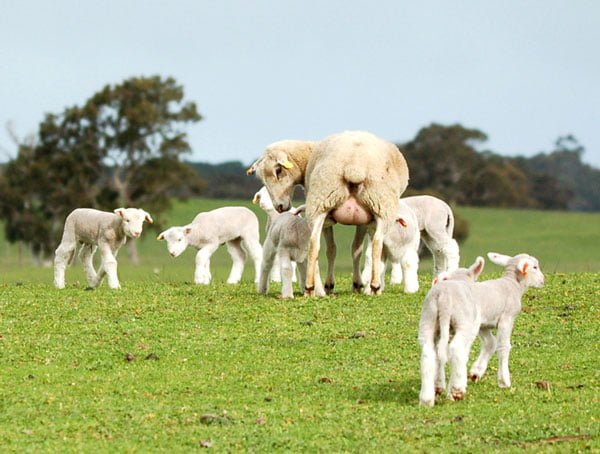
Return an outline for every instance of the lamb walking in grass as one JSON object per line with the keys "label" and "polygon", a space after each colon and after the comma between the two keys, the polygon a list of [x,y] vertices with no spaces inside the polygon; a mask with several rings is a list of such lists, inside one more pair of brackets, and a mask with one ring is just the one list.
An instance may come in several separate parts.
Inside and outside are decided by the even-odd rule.
{"label": "lamb walking in grass", "polygon": [[[134,238],[140,237],[143,227],[143,222],[153,223],[151,216],[144,210],[136,208],[116,208],[113,213],[86,208],[79,208],[70,213],[66,219],[62,239],[55,253],[54,270],[54,285],[61,290],[65,287],[65,271],[67,266],[73,262],[77,247],[81,245],[80,254],[89,287],[95,288],[99,286],[104,276],[107,275],[108,285],[111,289],[119,289],[120,285],[117,274],[117,264],[116,257],[119,249],[126,241],[127,237]],[[96,273],[93,263],[93,256],[97,248],[100,249],[102,261],[99,269]]]}
{"label": "lamb walking in grass", "polygon": [[258,281],[262,258],[262,248],[259,241],[259,223],[255,214],[246,207],[223,207],[211,211],[199,213],[189,225],[171,227],[158,235],[157,240],[166,240],[170,256],[177,257],[189,246],[195,247],[198,251],[196,257],[196,264],[194,278],[195,284],[209,284],[212,278],[210,270],[210,258],[220,245],[225,243],[233,262],[227,283],[236,284],[241,280],[247,252],[254,263],[255,275],[254,282]]}

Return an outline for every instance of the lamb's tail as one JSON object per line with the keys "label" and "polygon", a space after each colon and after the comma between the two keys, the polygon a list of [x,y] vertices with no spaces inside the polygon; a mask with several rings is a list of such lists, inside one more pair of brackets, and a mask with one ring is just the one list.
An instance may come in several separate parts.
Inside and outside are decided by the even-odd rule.
{"label": "lamb's tail", "polygon": [[453,236],[454,226],[455,221],[452,213],[449,209],[447,216],[446,227],[446,231],[451,238]]}
{"label": "lamb's tail", "polygon": [[450,334],[450,315],[448,311],[438,311],[438,317],[439,327],[440,333],[437,348],[437,355],[441,363],[447,363],[448,350],[448,346]]}
{"label": "lamb's tail", "polygon": [[358,185],[362,183],[366,180],[367,176],[367,171],[366,166],[361,166],[357,163],[351,163],[346,165],[343,171],[343,176],[346,182],[351,184]]}

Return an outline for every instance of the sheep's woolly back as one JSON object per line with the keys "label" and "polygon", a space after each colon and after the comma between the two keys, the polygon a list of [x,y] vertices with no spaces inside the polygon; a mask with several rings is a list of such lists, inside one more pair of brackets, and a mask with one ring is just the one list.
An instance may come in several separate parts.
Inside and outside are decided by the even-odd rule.
{"label": "sheep's woolly back", "polygon": [[373,214],[387,221],[394,220],[399,198],[408,185],[408,168],[404,157],[395,145],[379,138],[370,133],[361,131],[346,131],[326,138],[317,145],[308,163],[305,178],[305,187],[307,194],[307,217],[312,218],[317,213],[330,210],[337,207],[351,196],[355,197],[357,201]]}
{"label": "sheep's woolly back", "polygon": [[245,238],[246,236],[257,239],[259,235],[259,224],[258,219],[252,211],[245,207],[233,206],[219,208],[206,212],[199,213],[189,225],[191,232],[187,235],[190,245],[197,247],[201,247],[207,242],[217,242],[221,244],[239,237]]}
{"label": "sheep's woolly back", "polygon": [[101,236],[108,235],[114,240],[120,241],[124,236],[122,218],[113,213],[89,208],[79,208],[72,211],[66,218],[63,237],[74,238],[83,243],[90,244],[97,244]]}

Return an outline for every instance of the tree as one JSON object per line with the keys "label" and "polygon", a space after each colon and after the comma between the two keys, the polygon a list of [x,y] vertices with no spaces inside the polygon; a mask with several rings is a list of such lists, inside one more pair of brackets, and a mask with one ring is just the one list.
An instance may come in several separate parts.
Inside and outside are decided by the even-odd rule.
{"label": "tree", "polygon": [[58,242],[65,217],[73,208],[86,207],[111,210],[119,206],[140,206],[158,216],[169,207],[169,197],[198,191],[202,182],[194,171],[179,160],[181,155],[191,150],[181,126],[201,119],[194,102],[183,102],[183,89],[172,78],[162,79],[156,76],[148,78],[132,78],[118,85],[105,87],[81,106],[69,107],[60,115],[48,114],[40,125],[36,143],[30,146],[20,145],[16,158],[7,165],[0,184],[5,190],[0,195],[0,214],[6,220],[7,238],[11,241],[24,241],[41,254],[49,255]]}

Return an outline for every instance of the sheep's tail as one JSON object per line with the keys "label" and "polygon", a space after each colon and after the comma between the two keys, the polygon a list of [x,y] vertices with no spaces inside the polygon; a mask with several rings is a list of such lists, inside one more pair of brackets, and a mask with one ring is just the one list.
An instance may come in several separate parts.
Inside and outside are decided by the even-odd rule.
{"label": "sheep's tail", "polygon": [[351,163],[345,167],[343,171],[343,176],[346,182],[356,185],[363,183],[367,177],[367,171],[366,166],[361,166],[356,163]]}
{"label": "sheep's tail", "polygon": [[450,313],[444,310],[438,311],[438,316],[439,328],[440,332],[439,339],[437,347],[437,354],[440,362],[445,363],[447,362],[447,358],[448,348],[450,333]]}

